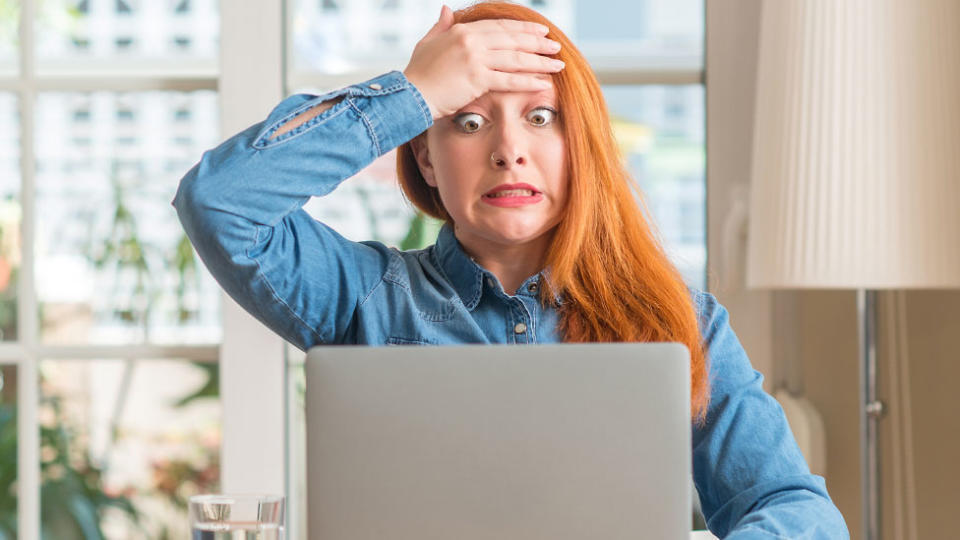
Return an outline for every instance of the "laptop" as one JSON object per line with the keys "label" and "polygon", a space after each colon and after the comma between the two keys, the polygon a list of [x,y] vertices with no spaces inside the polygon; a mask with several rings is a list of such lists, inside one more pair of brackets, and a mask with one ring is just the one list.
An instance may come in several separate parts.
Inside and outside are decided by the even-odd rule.
{"label": "laptop", "polygon": [[689,352],[683,345],[674,343],[607,343],[599,344],[412,346],[388,347],[325,346],[309,349],[306,364],[307,478],[308,537],[314,540],[549,540],[689,538],[691,523],[691,442]]}

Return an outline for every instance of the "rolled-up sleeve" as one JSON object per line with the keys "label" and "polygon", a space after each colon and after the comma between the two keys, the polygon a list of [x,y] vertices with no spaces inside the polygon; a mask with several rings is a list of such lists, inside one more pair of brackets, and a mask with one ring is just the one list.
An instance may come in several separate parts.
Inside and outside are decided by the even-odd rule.
{"label": "rolled-up sleeve", "polygon": [[707,346],[710,365],[711,401],[705,423],[693,428],[693,461],[694,479],[708,527],[718,537],[733,539],[842,539],[850,537],[844,519],[828,495],[824,479],[811,473],[796,443],[781,407],[762,387],[763,376],[753,369],[740,342],[730,326],[727,311],[711,294],[696,293],[701,330]]}

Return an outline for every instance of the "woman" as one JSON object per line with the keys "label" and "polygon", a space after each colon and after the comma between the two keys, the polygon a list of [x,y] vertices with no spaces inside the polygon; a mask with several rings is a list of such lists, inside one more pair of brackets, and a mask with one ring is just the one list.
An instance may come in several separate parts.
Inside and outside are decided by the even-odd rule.
{"label": "woman", "polygon": [[[197,251],[225,290],[269,327],[302,349],[321,343],[379,344],[528,343],[614,341],[679,341],[691,350],[694,479],[709,528],[719,536],[733,538],[847,538],[845,523],[825,490],[823,479],[810,474],[778,405],[761,388],[762,376],[753,370],[728,322],[726,312],[710,294],[687,290],[646,222],[616,148],[599,84],[583,57],[558,29],[533,10],[505,3],[483,3],[454,13],[444,6],[439,20],[416,46],[407,69],[320,96],[296,95],[281,102],[264,121],[238,134],[207,154],[182,180],[174,205]],[[398,171],[404,194],[422,211],[446,221],[434,247],[403,253],[375,242],[351,243],[301,210],[308,197],[325,195],[380,155],[398,146]]]}

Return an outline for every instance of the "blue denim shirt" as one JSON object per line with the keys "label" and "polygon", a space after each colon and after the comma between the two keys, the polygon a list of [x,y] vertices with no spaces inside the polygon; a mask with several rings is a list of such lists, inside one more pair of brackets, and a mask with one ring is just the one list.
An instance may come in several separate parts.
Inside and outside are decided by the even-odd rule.
{"label": "blue denim shirt", "polygon": [[[264,121],[250,127],[211,150],[182,179],[174,202],[183,226],[209,270],[232,297],[266,325],[302,350],[318,344],[556,343],[556,306],[542,307],[538,297],[540,274],[528,277],[515,296],[503,290],[497,278],[466,255],[448,226],[443,228],[435,245],[423,250],[401,252],[377,242],[351,242],[301,209],[311,196],[324,196],[378,157],[432,126],[432,117],[423,98],[401,73],[392,72],[363,83],[319,96],[296,95],[283,100]],[[793,437],[781,408],[761,387],[762,376],[754,370],[729,324],[726,310],[708,293],[691,291],[709,352],[711,400],[705,426],[692,425],[694,479],[708,527],[717,536],[731,538],[849,538],[844,520],[827,494],[823,478],[811,475]],[[344,98],[329,110],[286,133],[272,137],[283,124],[312,107],[337,96]]]}

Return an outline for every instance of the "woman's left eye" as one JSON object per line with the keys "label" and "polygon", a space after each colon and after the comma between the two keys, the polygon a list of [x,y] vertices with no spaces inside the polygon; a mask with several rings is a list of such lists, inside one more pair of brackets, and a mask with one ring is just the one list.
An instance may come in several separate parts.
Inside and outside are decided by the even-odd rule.
{"label": "woman's left eye", "polygon": [[540,107],[531,111],[527,116],[527,120],[532,124],[536,126],[544,126],[553,122],[557,114],[555,110],[545,107]]}

